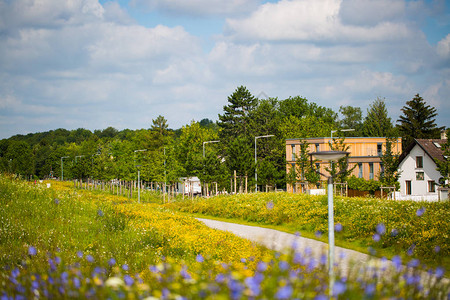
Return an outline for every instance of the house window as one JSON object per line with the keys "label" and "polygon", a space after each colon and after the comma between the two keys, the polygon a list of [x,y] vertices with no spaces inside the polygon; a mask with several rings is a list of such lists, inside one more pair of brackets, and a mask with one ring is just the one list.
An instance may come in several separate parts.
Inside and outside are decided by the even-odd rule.
{"label": "house window", "polygon": [[416,172],[416,180],[424,180],[424,172]]}
{"label": "house window", "polygon": [[292,161],[295,161],[295,153],[296,155],[295,150],[295,145],[290,146],[292,147]]}
{"label": "house window", "polygon": [[358,163],[359,170],[358,177],[359,178],[363,178],[363,167],[362,163]]}
{"label": "house window", "polygon": [[372,162],[370,163],[369,164],[369,179],[374,179],[374,166]]}
{"label": "house window", "polygon": [[435,189],[435,182],[433,181],[428,181],[428,190],[429,192],[433,192],[437,191]]}
{"label": "house window", "polygon": [[377,146],[377,152],[378,156],[382,156],[382,143],[378,143]]}
{"label": "house window", "polygon": [[423,157],[421,156],[416,156],[416,168],[423,168]]}
{"label": "house window", "polygon": [[411,181],[405,181],[406,187],[406,193],[407,195],[411,195],[412,194]]}
{"label": "house window", "polygon": [[315,151],[318,152],[319,150],[319,143],[316,143],[315,146]]}

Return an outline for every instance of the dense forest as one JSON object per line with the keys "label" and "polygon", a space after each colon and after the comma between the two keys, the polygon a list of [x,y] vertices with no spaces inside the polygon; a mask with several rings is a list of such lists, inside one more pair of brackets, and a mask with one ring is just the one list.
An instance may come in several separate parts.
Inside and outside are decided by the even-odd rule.
{"label": "dense forest", "polygon": [[[46,132],[15,136],[0,141],[0,171],[18,174],[40,179],[48,177],[110,180],[115,179],[136,180],[138,166],[142,180],[157,182],[176,182],[181,177],[197,176],[204,182],[217,182],[221,188],[229,188],[231,175],[236,171],[237,176],[247,176],[249,186],[255,186],[255,169],[257,166],[258,184],[285,187],[287,178],[285,168],[285,140],[291,138],[327,137],[332,130],[353,128],[353,132],[345,132],[345,136],[364,136],[403,137],[406,144],[414,138],[438,138],[441,130],[435,123],[436,110],[428,105],[418,94],[403,107],[401,115],[396,126],[388,115],[384,99],[376,98],[368,109],[364,118],[360,107],[340,106],[339,113],[298,96],[282,100],[274,98],[258,99],[241,85],[230,96],[216,122],[206,119],[192,122],[176,130],[170,129],[166,119],[162,115],[153,120],[148,129],[131,130],[127,129],[120,131],[111,127],[93,132],[82,128],[74,130],[57,129]],[[255,150],[257,154],[257,165],[255,165]]]}

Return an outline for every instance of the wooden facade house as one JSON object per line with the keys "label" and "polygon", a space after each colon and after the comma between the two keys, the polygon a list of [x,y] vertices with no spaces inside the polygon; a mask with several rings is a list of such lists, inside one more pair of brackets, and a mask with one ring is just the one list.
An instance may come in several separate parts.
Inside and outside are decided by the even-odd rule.
{"label": "wooden facade house", "polygon": [[[381,161],[381,157],[385,151],[387,138],[383,137],[346,137],[343,145],[348,146],[349,158],[349,169],[356,165],[351,174],[359,178],[363,178],[367,180],[372,179],[377,179],[383,167]],[[289,139],[286,140],[286,171],[288,175],[291,169],[297,165],[297,157],[300,157],[300,147],[301,143],[305,143],[309,144],[308,149],[308,153],[319,151],[327,151],[331,150],[329,144],[332,138],[328,137],[317,137],[319,138]],[[401,138],[398,138],[392,145],[392,151],[394,155],[400,155],[402,148]],[[322,172],[327,173],[324,170],[328,163],[317,162]],[[291,192],[297,192],[299,189],[288,184],[286,189]],[[297,178],[298,182],[302,182],[302,178]],[[326,178],[321,178],[321,180],[326,180]]]}

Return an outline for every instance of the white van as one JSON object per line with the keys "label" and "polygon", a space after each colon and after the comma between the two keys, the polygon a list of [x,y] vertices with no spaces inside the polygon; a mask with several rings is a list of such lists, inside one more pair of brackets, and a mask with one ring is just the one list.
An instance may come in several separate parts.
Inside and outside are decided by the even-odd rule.
{"label": "white van", "polygon": [[186,195],[190,194],[197,195],[201,195],[202,191],[200,179],[197,177],[181,177],[183,178],[179,178],[179,181],[177,185],[178,193],[184,194]]}

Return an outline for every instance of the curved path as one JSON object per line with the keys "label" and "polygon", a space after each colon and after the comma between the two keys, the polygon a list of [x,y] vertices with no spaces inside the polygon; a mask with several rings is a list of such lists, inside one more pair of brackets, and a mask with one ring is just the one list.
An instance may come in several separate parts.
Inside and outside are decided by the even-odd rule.
{"label": "curved path", "polygon": [[[282,251],[290,248],[295,244],[297,249],[300,251],[311,251],[312,255],[318,258],[323,254],[327,254],[327,243],[322,242],[283,232],[276,230],[260,227],[243,225],[219,221],[207,219],[197,218],[200,221],[209,227],[220,230],[228,231],[236,235],[258,243],[265,246],[270,249],[278,251]],[[355,265],[366,264],[371,259],[374,261],[379,261],[379,259],[356,251],[339,247],[335,247],[335,251],[336,261],[339,263],[341,272],[347,272],[349,265]]]}

